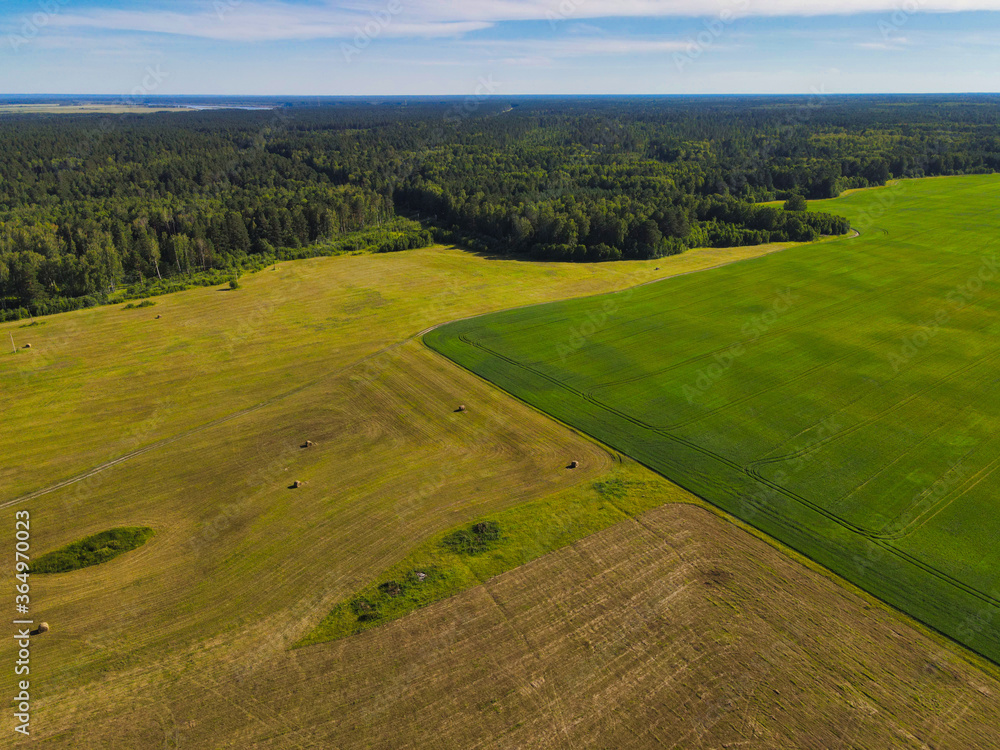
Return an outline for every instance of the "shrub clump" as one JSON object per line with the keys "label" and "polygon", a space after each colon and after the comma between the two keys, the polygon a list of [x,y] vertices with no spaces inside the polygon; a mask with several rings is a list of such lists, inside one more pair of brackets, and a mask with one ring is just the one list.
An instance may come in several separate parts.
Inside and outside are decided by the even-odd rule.
{"label": "shrub clump", "polygon": [[68,572],[106,562],[119,555],[139,547],[154,535],[153,530],[147,527],[120,527],[98,533],[54,551],[45,554],[34,561],[30,568],[30,572],[39,574]]}
{"label": "shrub clump", "polygon": [[360,622],[376,620],[380,616],[378,604],[367,598],[363,597],[359,597],[351,601],[351,609],[357,617]]}
{"label": "shrub clump", "polygon": [[401,614],[414,608],[413,595],[419,597],[422,591],[426,592],[427,586],[432,587],[438,577],[432,567],[424,570],[412,570],[400,578],[386,581],[357,595],[346,604],[359,623],[373,623],[380,620],[393,619]]}
{"label": "shrub clump", "polygon": [[459,530],[445,537],[442,543],[444,547],[453,552],[458,554],[475,555],[486,551],[494,547],[501,537],[501,527],[496,521],[485,521],[476,523],[467,529]]}
{"label": "shrub clump", "polygon": [[784,204],[784,210],[794,212],[802,212],[807,210],[807,201],[802,195],[796,194],[792,194]]}
{"label": "shrub clump", "polygon": [[123,309],[138,309],[151,307],[155,305],[156,303],[148,299],[146,299],[137,304],[133,303],[129,303],[125,305]]}

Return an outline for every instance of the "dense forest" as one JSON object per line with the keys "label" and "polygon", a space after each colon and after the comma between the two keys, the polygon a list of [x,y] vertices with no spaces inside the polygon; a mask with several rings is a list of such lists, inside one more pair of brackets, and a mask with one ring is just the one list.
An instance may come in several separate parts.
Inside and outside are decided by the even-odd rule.
{"label": "dense forest", "polygon": [[[389,251],[428,245],[434,237],[493,252],[522,253],[540,259],[595,261],[662,257],[696,246],[724,246],[807,240],[849,232],[846,219],[804,210],[802,199],[832,198],[845,189],[881,185],[894,178],[997,171],[1000,166],[1000,97],[731,97],[472,100],[344,102],[327,106],[287,105],[267,111],[218,110],[117,115],[12,115],[0,118],[0,320],[115,301],[204,276],[260,267],[275,260],[356,249]],[[757,205],[772,200],[787,201],[783,208]]]}

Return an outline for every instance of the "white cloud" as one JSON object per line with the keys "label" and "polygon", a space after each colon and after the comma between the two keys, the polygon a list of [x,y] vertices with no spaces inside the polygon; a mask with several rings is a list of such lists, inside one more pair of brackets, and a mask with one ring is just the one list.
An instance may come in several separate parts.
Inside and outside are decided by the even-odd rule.
{"label": "white cloud", "polygon": [[332,8],[308,8],[304,6],[278,3],[258,4],[247,3],[231,7],[221,2],[218,10],[189,13],[155,10],[144,11],[104,10],[54,16],[48,22],[57,27],[157,33],[205,38],[223,41],[253,42],[282,40],[336,38],[349,39],[358,35],[424,37],[456,36],[491,26],[490,22],[470,20],[447,21],[411,19],[402,13],[368,13]]}
{"label": "white cloud", "polygon": [[909,39],[903,36],[885,35],[881,41],[871,41],[857,42],[853,45],[857,48],[878,51],[899,51],[904,49],[911,44]]}
{"label": "white cloud", "polygon": [[675,16],[698,17],[714,16],[726,11],[738,16],[797,16],[842,15],[862,13],[892,13],[902,9],[905,14],[911,6],[914,12],[942,12],[984,10],[1000,10],[1000,0],[890,0],[408,0],[407,6],[425,18],[432,19],[499,21],[523,20],[625,17],[668,17]]}
{"label": "white cloud", "polygon": [[228,3],[222,0],[187,12],[172,10],[126,10],[104,9],[54,15],[50,20],[52,26],[161,33],[230,41],[260,41],[290,39],[352,38],[363,28],[378,29],[377,35],[420,37],[460,35],[506,21],[546,20],[554,22],[617,17],[711,17],[726,13],[736,16],[806,16],[868,13],[903,14],[979,10],[1000,11],[1000,0],[863,0],[391,0],[335,2],[331,0],[307,5],[290,2],[254,2]]}

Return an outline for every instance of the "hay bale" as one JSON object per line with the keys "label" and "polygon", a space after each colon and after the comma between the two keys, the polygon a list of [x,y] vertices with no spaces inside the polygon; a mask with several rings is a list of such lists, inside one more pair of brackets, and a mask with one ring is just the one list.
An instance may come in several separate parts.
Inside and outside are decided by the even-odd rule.
{"label": "hay bale", "polygon": [[162,316],[161,315],[157,315],[156,318],[158,320],[162,318]]}
{"label": "hay bale", "polygon": [[461,405],[456,409],[456,413],[461,412],[465,412],[468,410],[467,409],[466,405]]}
{"label": "hay bale", "polygon": [[575,460],[571,462],[567,468],[571,469],[575,469],[579,468],[579,462]]}
{"label": "hay bale", "polygon": [[42,622],[36,629],[30,632],[31,636],[39,635],[48,632],[50,628],[47,622]]}
{"label": "hay bale", "polygon": [[314,447],[315,444],[310,440],[308,440],[300,447],[305,448],[309,448]]}
{"label": "hay bale", "polygon": [[32,348],[32,344],[28,343],[24,345],[24,349],[28,349]]}
{"label": "hay bale", "polygon": [[303,482],[299,480],[295,480],[293,483],[292,488],[295,489],[302,488],[300,487],[304,486],[304,482]]}

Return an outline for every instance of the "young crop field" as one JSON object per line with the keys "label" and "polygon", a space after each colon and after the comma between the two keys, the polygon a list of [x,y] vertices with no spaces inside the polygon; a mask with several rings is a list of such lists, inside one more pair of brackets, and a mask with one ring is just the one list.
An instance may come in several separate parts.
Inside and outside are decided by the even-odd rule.
{"label": "young crop field", "polygon": [[994,661],[1000,661],[999,513],[1000,456],[1000,252],[1000,178],[993,175],[899,182],[884,189],[854,193],[813,207],[849,217],[862,236],[793,249],[728,267],[613,294],[515,310],[454,323],[426,334],[425,341],[433,348],[527,402],[619,450]]}

